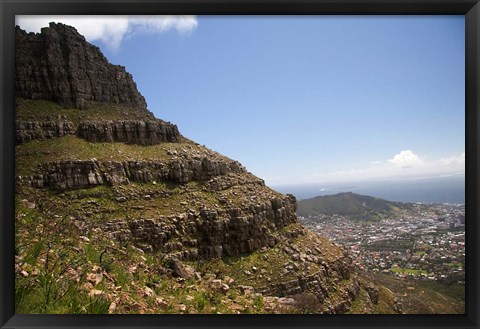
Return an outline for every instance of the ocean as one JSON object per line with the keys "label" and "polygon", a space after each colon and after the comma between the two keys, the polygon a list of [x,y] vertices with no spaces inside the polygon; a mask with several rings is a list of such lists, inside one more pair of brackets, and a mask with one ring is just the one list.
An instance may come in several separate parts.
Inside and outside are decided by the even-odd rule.
{"label": "ocean", "polygon": [[465,176],[457,176],[453,177],[448,177],[431,179],[405,180],[396,180],[369,182],[334,183],[325,184],[317,183],[298,185],[286,185],[270,186],[274,189],[282,193],[289,193],[295,195],[298,200],[311,198],[317,196],[330,195],[345,192],[349,192],[376,197],[391,201],[406,202],[437,203],[465,203]]}

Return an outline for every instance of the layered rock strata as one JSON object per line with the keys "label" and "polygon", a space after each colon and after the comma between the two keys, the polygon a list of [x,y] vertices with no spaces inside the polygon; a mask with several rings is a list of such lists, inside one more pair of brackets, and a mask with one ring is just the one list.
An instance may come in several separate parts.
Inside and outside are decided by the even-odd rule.
{"label": "layered rock strata", "polygon": [[87,122],[81,122],[77,130],[77,136],[91,142],[123,142],[132,144],[147,145],[151,145],[158,144],[162,142],[179,142],[180,134],[176,125],[157,120],[155,121],[119,121]]}
{"label": "layered rock strata", "polygon": [[190,181],[207,181],[217,176],[226,175],[230,173],[246,173],[245,169],[240,163],[233,161],[211,160],[207,157],[187,159],[178,158],[163,162],[155,161],[110,161],[100,162],[95,159],[83,160],[62,160],[40,165],[36,174],[27,176],[17,177],[17,183],[40,188],[49,188],[60,191],[92,187],[102,185],[108,185],[127,184],[131,182],[139,182],[144,183],[157,181],[162,182],[167,181],[181,183],[186,183]]}
{"label": "layered rock strata", "polygon": [[128,241],[133,241],[144,250],[167,253],[184,260],[211,259],[250,253],[265,247],[272,247],[286,238],[293,238],[304,234],[302,227],[288,232],[281,232],[282,228],[298,222],[294,210],[297,201],[292,197],[286,197],[273,199],[269,202],[246,208],[205,209],[169,216],[161,216],[157,218],[141,219],[136,219],[132,221],[124,221],[112,222],[105,224],[105,230],[111,233],[114,238],[123,242]]}
{"label": "layered rock strata", "polygon": [[[299,294],[306,291],[315,293],[320,303],[322,302],[330,295],[326,288],[331,285],[326,280],[334,274],[338,280],[349,280],[352,273],[352,264],[350,259],[344,255],[332,261],[326,262],[320,257],[316,257],[313,255],[305,255],[309,258],[302,261],[305,262],[314,262],[321,265],[322,269],[319,271],[310,275],[300,276],[286,282],[277,283],[273,283],[267,286],[256,289],[266,295],[272,295],[281,297]],[[358,294],[358,286],[353,290],[349,290],[352,298]]]}
{"label": "layered rock strata", "polygon": [[75,135],[90,142],[121,142],[140,145],[153,145],[165,142],[179,142],[181,135],[176,125],[160,120],[151,120],[145,121],[141,120],[95,121],[80,122],[79,126],[68,120],[50,121],[34,121],[16,120],[16,143],[23,143],[35,140],[41,140],[71,135]]}
{"label": "layered rock strata", "polygon": [[28,142],[34,140],[41,140],[65,136],[75,134],[77,129],[76,125],[72,122],[67,120],[57,121],[42,121],[44,122],[32,121],[16,120],[16,143],[23,143]]}

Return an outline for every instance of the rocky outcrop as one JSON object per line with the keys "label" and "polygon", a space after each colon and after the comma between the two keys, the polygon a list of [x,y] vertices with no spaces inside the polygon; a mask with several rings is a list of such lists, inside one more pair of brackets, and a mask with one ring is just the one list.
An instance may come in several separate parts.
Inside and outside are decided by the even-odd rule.
{"label": "rocky outcrop", "polygon": [[180,135],[177,126],[160,120],[150,121],[119,121],[85,122],[80,123],[77,132],[77,136],[91,142],[123,142],[132,144],[147,145],[151,145],[158,144],[162,142],[179,142]]}
{"label": "rocky outcrop", "polygon": [[[335,274],[328,276],[318,273],[308,276],[302,276],[295,280],[290,281],[287,286],[291,286],[290,290],[300,292],[289,296],[295,301],[293,305],[302,311],[307,311],[320,314],[342,314],[349,311],[353,303],[359,296],[361,288],[359,281],[356,275],[349,279],[345,279],[346,283],[332,288],[331,280],[336,278]],[[309,295],[310,299],[306,299]]]}
{"label": "rocky outcrop", "polygon": [[[257,289],[257,291],[267,295],[272,295],[281,297],[294,295],[306,292],[316,293],[315,294],[321,304],[330,294],[326,288],[332,286],[332,283],[328,282],[327,281],[333,278],[337,281],[350,279],[352,272],[352,265],[350,257],[344,256],[340,257],[333,261],[326,262],[321,257],[317,257],[313,255],[307,255],[307,258],[301,261],[305,264],[312,262],[321,266],[321,270],[315,273],[308,275],[301,275],[287,282],[275,283]],[[355,296],[359,293],[357,291],[351,295]]]}
{"label": "rocky outcrop", "polygon": [[49,188],[60,191],[91,187],[102,185],[110,185],[127,184],[132,181],[145,183],[155,181],[159,182],[166,181],[181,183],[186,183],[190,181],[207,181],[217,176],[233,173],[246,173],[245,168],[235,161],[211,160],[207,157],[197,157],[190,159],[179,158],[164,162],[154,161],[110,161],[100,162],[95,159],[85,160],[62,160],[44,164],[39,167],[36,174],[16,178],[19,184],[42,188]]}
{"label": "rocky outcrop", "polygon": [[[297,218],[293,210],[297,201],[289,196],[253,207],[217,209],[205,209],[176,215],[145,219],[137,219],[129,222],[123,221],[105,224],[105,230],[111,232],[112,236],[121,241],[133,241],[147,251],[153,251],[171,254],[180,259],[194,260],[201,259],[209,259],[248,253],[267,247],[271,247],[287,238],[294,238],[305,233],[303,228],[299,227],[288,232],[281,232],[281,229],[297,222]],[[279,205],[274,207],[275,202]]]}
{"label": "rocky outcrop", "polygon": [[72,122],[67,120],[55,121],[43,121],[45,122],[16,120],[15,124],[16,126],[16,143],[22,143],[34,140],[40,140],[53,138],[60,137],[67,135],[76,134],[76,125]]}
{"label": "rocky outcrop", "polygon": [[43,121],[29,121],[18,119],[15,121],[16,127],[16,143],[23,143],[34,140],[42,140],[76,134],[80,138],[84,139],[90,142],[121,142],[140,145],[153,145],[165,142],[178,142],[181,136],[176,125],[159,120],[103,121],[91,121],[81,122],[78,126],[66,119]]}
{"label": "rocky outcrop", "polygon": [[[353,268],[352,262],[346,253],[339,253],[336,258],[325,259],[322,250],[313,248],[305,252],[297,252],[298,248],[291,243],[311,233],[299,225],[295,214],[296,200],[288,195],[269,200],[270,202],[248,207],[220,209],[207,209],[168,216],[161,216],[157,218],[128,220],[106,223],[102,229],[111,234],[112,238],[123,243],[132,242],[146,252],[164,253],[181,260],[195,261],[243,255],[248,255],[253,252],[258,252],[259,257],[267,257],[262,253],[279,245],[285,245],[284,249],[288,249],[290,254],[286,253],[284,259],[284,272],[270,274],[266,271],[254,268],[247,275],[272,275],[278,279],[263,286],[250,287],[256,292],[265,296],[292,297],[296,300],[296,306],[301,308],[303,294],[310,294],[318,308],[317,313],[330,314],[344,313],[349,310],[353,302],[359,295],[361,287]],[[313,267],[320,268],[312,273],[306,273]],[[293,277],[285,280],[284,277]]]}
{"label": "rocky outcrop", "polygon": [[378,304],[379,298],[379,289],[372,284],[368,284],[370,285],[365,286],[365,290],[366,290],[370,299],[373,304]]}
{"label": "rocky outcrop", "polygon": [[43,28],[39,34],[27,33],[16,26],[16,96],[31,99],[45,99],[54,101],[64,106],[85,109],[96,103],[110,103],[123,104],[137,108],[141,111],[147,112],[145,99],[138,91],[135,83],[130,74],[126,72],[123,66],[110,64],[97,47],[87,42],[84,37],[77,32],[75,28],[62,24],[50,23],[49,27]]}

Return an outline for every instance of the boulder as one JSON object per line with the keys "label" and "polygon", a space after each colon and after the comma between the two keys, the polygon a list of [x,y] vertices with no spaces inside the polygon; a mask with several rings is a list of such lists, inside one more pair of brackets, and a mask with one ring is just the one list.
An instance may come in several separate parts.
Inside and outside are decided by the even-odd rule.
{"label": "boulder", "polygon": [[170,257],[168,261],[168,265],[172,270],[174,275],[180,277],[184,279],[188,279],[194,276],[195,275],[195,271],[189,266],[182,263],[181,261],[174,257]]}

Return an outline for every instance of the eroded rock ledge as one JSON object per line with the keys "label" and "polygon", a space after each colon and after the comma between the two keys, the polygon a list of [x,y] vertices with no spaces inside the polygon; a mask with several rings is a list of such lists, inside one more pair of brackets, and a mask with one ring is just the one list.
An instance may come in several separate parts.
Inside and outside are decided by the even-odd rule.
{"label": "eroded rock ledge", "polygon": [[40,165],[35,175],[17,177],[17,183],[38,188],[49,188],[61,191],[105,185],[127,184],[131,181],[144,183],[156,181],[158,182],[167,181],[181,183],[186,183],[190,181],[207,181],[215,177],[232,173],[246,173],[246,169],[237,161],[212,160],[207,157],[197,157],[190,159],[174,159],[167,162],[153,161],[110,161],[100,162],[95,159],[83,160],[61,160]]}
{"label": "eroded rock ledge", "polygon": [[170,254],[180,259],[188,260],[207,259],[238,255],[255,251],[265,247],[272,247],[277,243],[287,238],[293,238],[305,234],[305,229],[299,226],[282,233],[281,229],[292,224],[298,223],[294,210],[297,202],[293,196],[285,196],[260,204],[255,207],[205,209],[168,216],[161,216],[157,218],[139,219],[106,223],[104,229],[110,233],[112,237],[123,242],[132,241],[146,251],[158,251]]}
{"label": "eroded rock ledge", "polygon": [[179,142],[180,134],[176,125],[157,120],[155,121],[115,121],[93,122],[82,122],[78,127],[76,134],[79,137],[91,142],[123,142],[132,144],[147,145],[151,145],[158,144],[162,142]]}
{"label": "eroded rock ledge", "polygon": [[16,126],[16,143],[23,143],[28,142],[34,140],[42,140],[46,139],[62,137],[68,135],[72,135],[76,133],[77,129],[76,125],[72,122],[67,120],[55,121],[45,121],[41,122],[37,121],[32,121],[16,120],[15,124]]}
{"label": "eroded rock ledge", "polygon": [[35,140],[41,140],[66,136],[67,135],[75,135],[90,142],[121,142],[140,145],[153,145],[165,142],[179,142],[181,135],[176,125],[160,120],[147,120],[149,121],[137,120],[101,121],[88,121],[82,122],[77,126],[72,122],[67,120],[53,121],[32,121],[16,120],[16,143],[23,143]]}

